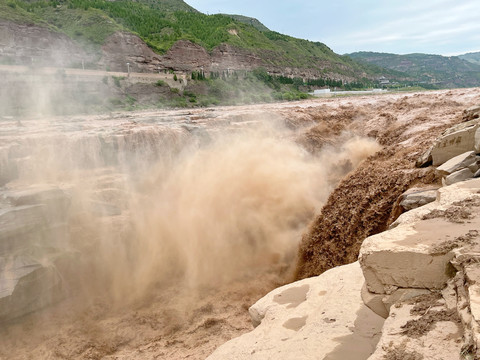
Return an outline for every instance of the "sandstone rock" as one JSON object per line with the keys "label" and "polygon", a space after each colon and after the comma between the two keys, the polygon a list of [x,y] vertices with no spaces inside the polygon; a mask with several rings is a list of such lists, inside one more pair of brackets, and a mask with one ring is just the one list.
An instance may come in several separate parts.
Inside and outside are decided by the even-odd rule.
{"label": "sandstone rock", "polygon": [[362,289],[362,298],[365,304],[373,311],[384,318],[388,317],[391,308],[395,303],[403,302],[421,295],[426,295],[432,293],[428,290],[422,289],[400,289],[393,291],[391,295],[379,294],[375,294],[368,291],[366,284]]}
{"label": "sandstone rock", "polygon": [[228,44],[221,44],[215,48],[212,52],[212,69],[238,69],[249,70],[257,68],[264,65],[262,59],[258,56],[252,52],[245,49],[241,49]]}
{"label": "sandstone rock", "polygon": [[11,161],[9,155],[10,151],[10,147],[0,147],[0,187],[11,181],[18,177],[18,172],[15,162]]}
{"label": "sandstone rock", "polygon": [[61,279],[52,262],[62,252],[53,250],[63,247],[68,231],[65,221],[70,199],[59,188],[44,188],[46,187],[20,191],[12,191],[5,193],[3,201],[8,201],[9,207],[0,210],[0,320],[9,319],[23,315],[41,308],[61,297]]}
{"label": "sandstone rock", "polygon": [[5,253],[10,252],[27,247],[32,244],[41,241],[42,232],[48,228],[48,222],[45,213],[45,205],[34,205],[30,206],[22,206],[0,210],[0,253]]}
{"label": "sandstone rock", "polygon": [[445,178],[445,184],[447,185],[451,185],[458,182],[473,178],[474,174],[469,168],[465,168],[460,170],[459,170],[449,175]]}
{"label": "sandstone rock", "polygon": [[463,115],[464,119],[469,120],[479,118],[480,114],[480,105],[475,105],[465,110]]}
{"label": "sandstone rock", "polygon": [[417,159],[416,163],[416,167],[424,167],[429,166],[432,164],[433,160],[432,155],[432,151],[433,147],[431,147]]}
{"label": "sandstone rock", "polygon": [[256,324],[260,323],[253,331],[230,341],[219,347],[208,359],[345,359],[350,353],[353,346],[356,350],[355,359],[366,359],[374,350],[383,318],[375,314],[363,304],[360,293],[364,281],[358,263],[344,266],[332,269],[317,277],[307,279],[275,289],[250,308],[252,319]]}
{"label": "sandstone rock", "polygon": [[100,216],[113,216],[120,215],[122,212],[120,208],[114,205],[108,203],[96,201],[91,201],[89,204],[89,211],[94,214]]}
{"label": "sandstone rock", "polygon": [[476,158],[476,162],[469,166],[468,167],[473,173],[477,172],[480,168],[480,156],[477,155]]}
{"label": "sandstone rock", "polygon": [[[116,32],[106,39],[102,47],[103,56],[101,62],[110,68],[111,71],[116,71],[127,72],[127,62],[130,63],[132,73],[133,72],[141,72],[145,71],[158,72],[159,56],[145,44],[145,42],[135,35],[127,32]],[[140,57],[142,61],[138,61]]]}
{"label": "sandstone rock", "polygon": [[413,188],[402,194],[402,200],[399,205],[406,211],[414,209],[432,202],[436,200],[438,188]]}
{"label": "sandstone rock", "polygon": [[476,163],[476,156],[474,151],[468,151],[454,157],[447,161],[436,169],[437,172],[442,175],[448,175],[462,169],[467,168],[471,165]]}
{"label": "sandstone rock", "polygon": [[378,315],[386,319],[389,315],[389,311],[383,302],[384,294],[379,294],[371,293],[367,288],[365,283],[362,288],[361,293],[362,299],[365,305]]}
{"label": "sandstone rock", "polygon": [[478,141],[480,134],[477,134],[480,125],[478,120],[472,120],[457,125],[445,131],[440,138],[437,139],[434,144],[431,153],[434,167],[440,165],[454,157],[469,151],[474,151],[479,152],[478,144],[480,145]]}
{"label": "sandstone rock", "polygon": [[473,177],[476,178],[480,177],[480,169],[475,172]]}
{"label": "sandstone rock", "polygon": [[359,258],[365,277],[368,290],[373,293],[382,294],[390,294],[398,288],[443,289],[452,274],[452,266],[449,262],[455,257],[454,248],[464,248],[473,251],[480,250],[477,240],[476,230],[480,225],[480,211],[475,211],[475,207],[480,205],[480,196],[476,193],[480,188],[480,180],[473,180],[439,189],[438,199],[434,202],[401,215],[388,231],[367,238],[362,245]]}
{"label": "sandstone rock", "polygon": [[465,277],[467,281],[466,283],[467,285],[469,297],[469,302],[471,313],[475,321],[480,321],[480,264],[476,263],[472,263],[465,266]]}
{"label": "sandstone rock", "polygon": [[462,328],[455,311],[447,309],[442,300],[438,300],[419,297],[417,301],[392,307],[390,315],[385,322],[382,331],[382,335],[375,352],[368,360],[400,359],[425,360],[459,360],[462,349]]}
{"label": "sandstone rock", "polygon": [[400,288],[389,295],[383,296],[382,301],[389,312],[394,304],[407,301],[418,296],[432,294],[429,290],[424,289],[420,289]]}
{"label": "sandstone rock", "polygon": [[205,72],[210,71],[211,59],[209,54],[203,47],[186,40],[180,40],[175,43],[161,59],[161,63],[163,67],[177,69],[183,71],[190,71],[199,70],[203,68]]}
{"label": "sandstone rock", "polygon": [[24,315],[37,310],[55,301],[61,297],[61,279],[54,266],[50,265],[44,266],[32,258],[27,256],[14,256],[10,257],[0,257],[0,321],[11,319]]}
{"label": "sandstone rock", "polygon": [[70,205],[70,198],[66,195],[64,191],[56,187],[50,187],[38,187],[31,189],[19,191],[14,191],[8,192],[5,196],[14,206],[31,205],[36,205],[41,204],[45,205],[45,214],[50,222],[65,222],[68,213],[68,209]]}

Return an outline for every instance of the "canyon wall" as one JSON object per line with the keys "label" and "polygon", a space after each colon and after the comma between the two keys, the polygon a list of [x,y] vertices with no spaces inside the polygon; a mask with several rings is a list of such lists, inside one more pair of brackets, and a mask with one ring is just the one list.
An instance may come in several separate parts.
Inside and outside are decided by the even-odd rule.
{"label": "canyon wall", "polygon": [[[227,44],[221,44],[209,52],[204,47],[187,40],[179,40],[163,55],[155,53],[141,38],[134,34],[127,32],[116,32],[108,37],[100,49],[88,51],[66,35],[38,25],[25,25],[7,21],[0,21],[0,64],[38,66],[71,67],[123,72],[127,72],[129,67],[131,72],[143,72],[152,73],[167,70],[184,72],[201,71],[220,71],[243,70],[250,71],[263,66],[271,74],[309,78],[328,77],[347,80],[354,80],[351,76],[324,70],[333,67],[329,61],[312,59],[310,67],[297,67],[279,63],[282,55],[270,50],[258,49],[254,51],[240,48]],[[349,70],[340,64],[332,64],[342,70]]]}

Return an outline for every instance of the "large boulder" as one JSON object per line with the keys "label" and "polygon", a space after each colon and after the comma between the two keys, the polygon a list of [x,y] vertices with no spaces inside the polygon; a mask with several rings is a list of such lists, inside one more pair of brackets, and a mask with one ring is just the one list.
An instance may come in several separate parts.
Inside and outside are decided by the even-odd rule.
{"label": "large boulder", "polygon": [[405,192],[401,197],[400,206],[404,209],[402,210],[408,211],[414,209],[432,202],[436,200],[438,187],[432,187],[428,188],[412,188]]}
{"label": "large boulder", "polygon": [[470,252],[480,250],[478,231],[480,224],[480,195],[476,192],[480,191],[480,180],[475,179],[470,181],[457,184],[439,189],[438,199],[434,202],[401,215],[388,231],[367,238],[362,245],[359,258],[365,277],[368,290],[373,293],[380,294],[389,294],[399,288],[416,288],[432,290],[444,288],[447,282],[454,273],[451,263],[455,256],[453,249],[460,248]]}
{"label": "large boulder", "polygon": [[53,265],[49,264],[43,265],[32,257],[26,256],[11,256],[9,257],[0,257],[0,321],[12,319],[32,312],[42,308],[61,298],[62,294],[62,282],[60,276]]}
{"label": "large boulder", "polygon": [[474,151],[467,151],[450,159],[437,168],[436,171],[441,175],[448,175],[462,169],[467,168],[472,165],[476,163],[477,159]]}
{"label": "large boulder", "polygon": [[468,168],[464,168],[464,169],[459,170],[449,175],[445,178],[445,184],[447,185],[451,185],[458,182],[467,180],[474,177],[474,173]]}
{"label": "large boulder", "polygon": [[0,210],[0,254],[7,253],[11,253],[25,249],[41,242],[43,232],[48,228],[48,221],[45,212],[45,205],[28,205],[9,208]]}
{"label": "large boulder", "polygon": [[363,283],[363,278],[358,262],[332,269],[319,276],[302,280],[276,289],[265,296],[250,308],[253,322],[258,326],[252,331],[228,342],[218,348],[208,359],[311,359],[347,359],[355,350],[355,359],[366,359],[373,353],[384,320],[363,304],[360,293]]}
{"label": "large boulder", "polygon": [[479,131],[480,123],[478,119],[474,119],[457,125],[445,131],[434,143],[431,152],[434,167],[440,165],[452,158],[468,151],[480,152],[480,133]]}
{"label": "large boulder", "polygon": [[55,267],[55,261],[65,253],[65,244],[68,234],[66,222],[70,203],[70,199],[62,190],[52,187],[39,187],[20,191],[9,191],[3,194],[0,213],[0,320],[15,318],[37,310],[62,297],[62,280]]}

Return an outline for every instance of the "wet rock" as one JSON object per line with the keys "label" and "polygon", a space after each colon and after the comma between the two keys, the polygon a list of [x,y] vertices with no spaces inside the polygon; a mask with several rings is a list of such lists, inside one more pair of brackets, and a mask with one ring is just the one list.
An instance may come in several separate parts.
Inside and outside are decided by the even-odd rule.
{"label": "wet rock", "polygon": [[413,188],[402,194],[402,199],[399,205],[406,211],[414,209],[432,202],[436,200],[438,188]]}
{"label": "wet rock", "polygon": [[89,204],[89,208],[90,212],[96,215],[101,216],[114,216],[121,215],[122,211],[120,208],[114,205],[108,203],[96,201],[91,201]]}
{"label": "wet rock", "polygon": [[46,206],[44,211],[47,218],[50,222],[62,222],[66,221],[69,205],[70,207],[70,199],[64,191],[56,187],[39,187],[20,191],[8,192],[5,197],[13,206],[36,205],[41,204]]}
{"label": "wet rock", "polygon": [[228,342],[218,348],[208,359],[346,359],[351,352],[352,347],[356,349],[356,359],[367,359],[374,349],[384,320],[364,305],[360,293],[364,281],[358,262],[332,269],[317,277],[309,278],[275,289],[255,304],[249,310],[254,323],[259,325],[252,331]]}
{"label": "wet rock", "polygon": [[417,159],[416,163],[416,167],[424,167],[432,165],[433,159],[432,154],[432,150],[433,148],[431,147]]}
{"label": "wet rock", "polygon": [[54,187],[38,187],[26,190],[5,192],[2,197],[4,208],[0,210],[0,320],[18,317],[37,310],[57,300],[61,297],[62,280],[54,265],[54,260],[64,253],[65,241],[68,237],[67,218],[70,199],[62,190]]}
{"label": "wet rock", "polygon": [[53,265],[45,266],[32,258],[27,256],[14,256],[10,257],[0,257],[0,321],[11,319],[27,314],[42,308],[57,300],[62,296],[61,287],[61,278]]}
{"label": "wet rock", "polygon": [[0,148],[0,187],[15,179],[18,177],[18,170],[15,162],[9,158],[9,147]]}
{"label": "wet rock", "polygon": [[473,178],[474,174],[469,168],[465,168],[460,170],[459,170],[449,175],[445,178],[445,184],[447,185],[451,185],[458,182]]}
{"label": "wet rock", "polygon": [[0,254],[20,250],[41,242],[43,233],[49,226],[47,218],[45,214],[46,205],[26,205],[0,210]]}

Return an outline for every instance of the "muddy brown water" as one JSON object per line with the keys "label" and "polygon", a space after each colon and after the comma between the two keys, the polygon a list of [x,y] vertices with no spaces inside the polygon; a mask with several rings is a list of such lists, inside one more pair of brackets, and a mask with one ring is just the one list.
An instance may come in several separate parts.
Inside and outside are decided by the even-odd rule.
{"label": "muddy brown water", "polygon": [[[203,359],[222,343],[251,329],[247,308],[270,290],[291,280],[297,246],[301,236],[339,180],[379,147],[364,137],[388,128],[378,118],[378,112],[395,109],[400,122],[421,114],[415,107],[407,114],[399,102],[405,97],[420,108],[429,106],[437,98],[448,97],[469,104],[480,98],[478,89],[415,95],[393,94],[356,98],[311,100],[297,103],[187,110],[149,111],[63,118],[0,119],[0,168],[9,170],[14,160],[17,170],[3,182],[2,191],[19,190],[42,184],[55,185],[67,192],[72,200],[68,246],[81,261],[64,265],[67,296],[60,302],[8,324],[0,329],[0,358],[128,359],[133,358]],[[330,118],[338,119],[339,128],[325,137],[314,137],[313,127]],[[121,211],[120,215],[98,217],[90,202],[110,204]],[[280,300],[290,307],[302,300],[303,290]]]}

